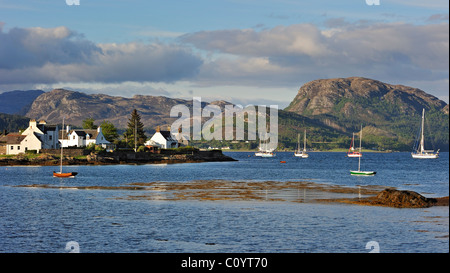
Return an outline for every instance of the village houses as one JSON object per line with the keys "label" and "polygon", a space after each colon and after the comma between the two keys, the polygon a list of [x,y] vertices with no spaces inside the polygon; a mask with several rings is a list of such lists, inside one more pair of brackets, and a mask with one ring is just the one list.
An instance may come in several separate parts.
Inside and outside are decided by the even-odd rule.
{"label": "village houses", "polygon": [[37,154],[41,149],[59,149],[60,147],[58,139],[58,131],[59,129],[57,125],[49,125],[43,120],[38,122],[34,119],[31,119],[28,128],[21,133],[10,133],[1,137],[0,138],[0,154],[8,154],[8,155],[24,153],[29,150],[36,150]]}
{"label": "village houses", "polygon": [[64,148],[69,147],[83,147],[87,146],[91,144],[99,145],[108,150],[113,150],[115,145],[111,143],[107,140],[103,134],[101,126],[96,129],[75,129],[71,130],[70,126],[66,126],[66,130],[61,130],[59,137],[60,142]]}
{"label": "village houses", "polygon": [[34,150],[38,153],[43,149],[60,149],[61,144],[65,147],[84,147],[92,143],[96,145],[100,145],[107,150],[112,150],[115,146],[108,141],[107,141],[102,132],[101,126],[94,130],[79,129],[71,130],[68,125],[65,130],[60,130],[58,125],[49,125],[43,120],[38,122],[31,118],[28,128],[20,133],[9,133],[0,137],[0,154],[12,155],[17,154],[24,153],[30,150]]}

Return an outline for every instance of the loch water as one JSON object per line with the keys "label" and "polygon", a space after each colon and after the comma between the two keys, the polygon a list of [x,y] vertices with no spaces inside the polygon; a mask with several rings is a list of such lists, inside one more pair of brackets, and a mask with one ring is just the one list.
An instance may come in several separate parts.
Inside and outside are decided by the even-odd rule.
{"label": "loch water", "polygon": [[[427,197],[449,196],[449,153],[441,153],[440,159],[428,160],[412,159],[409,153],[365,153],[361,161],[361,170],[377,171],[377,175],[368,177],[351,176],[349,171],[358,168],[358,159],[345,157],[345,153],[333,153],[321,152],[311,153],[308,159],[294,158],[292,152],[278,152],[274,158],[258,158],[247,152],[231,152],[226,154],[238,160],[233,162],[221,162],[170,164],[85,166],[65,166],[65,171],[74,171],[79,173],[76,178],[67,179],[53,178],[51,173],[58,167],[50,166],[0,166],[0,252],[53,252],[57,253],[68,252],[65,248],[68,242],[77,242],[80,252],[91,253],[106,252],[187,253],[198,252],[227,253],[231,252],[320,253],[365,253],[367,242],[376,241],[382,253],[400,253],[449,252],[449,207],[434,207],[423,209],[403,209],[342,204],[277,201],[237,201],[163,200],[128,199],[123,197],[141,194],[137,191],[96,189],[88,190],[78,190],[70,186],[93,186],[110,187],[125,186],[131,183],[160,181],[188,183],[195,180],[270,181],[303,181],[324,184],[354,187],[365,185],[388,187],[415,191]],[[61,188],[17,187],[18,185],[54,185]]]}

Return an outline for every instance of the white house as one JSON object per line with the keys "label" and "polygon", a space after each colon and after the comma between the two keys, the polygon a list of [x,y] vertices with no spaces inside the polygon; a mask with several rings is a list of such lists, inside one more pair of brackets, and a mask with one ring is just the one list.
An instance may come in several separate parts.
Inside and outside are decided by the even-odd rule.
{"label": "white house", "polygon": [[24,153],[28,150],[35,150],[39,153],[40,149],[58,149],[60,148],[57,135],[58,129],[58,125],[47,125],[44,120],[39,121],[39,123],[35,120],[31,118],[28,128],[21,133],[11,133],[5,136],[2,136],[0,140],[0,153],[5,154],[15,154]]}
{"label": "white house", "polygon": [[15,154],[24,153],[25,149],[24,145],[22,143],[26,137],[22,135],[18,134],[10,133],[11,134],[4,135],[0,137],[0,154],[12,155]]}
{"label": "white house", "polygon": [[84,147],[90,144],[100,145],[104,148],[109,149],[113,149],[114,144],[112,144],[108,141],[106,139],[102,132],[101,125],[96,129],[77,129],[71,130],[69,125],[68,127],[67,125],[66,130],[61,130],[59,136],[59,140],[63,147]]}
{"label": "white house", "polygon": [[151,138],[151,139],[146,142],[145,145],[155,145],[159,146],[164,149],[172,148],[176,148],[180,146],[176,138],[171,134],[170,130],[166,131],[161,131],[159,125],[154,135]]}
{"label": "white house", "polygon": [[20,134],[25,135],[35,135],[40,141],[40,143],[36,142],[34,147],[28,147],[32,150],[36,150],[39,152],[40,149],[59,149],[60,147],[58,140],[58,125],[48,125],[44,120],[40,120],[38,124],[36,120],[31,119],[29,123],[29,127]]}

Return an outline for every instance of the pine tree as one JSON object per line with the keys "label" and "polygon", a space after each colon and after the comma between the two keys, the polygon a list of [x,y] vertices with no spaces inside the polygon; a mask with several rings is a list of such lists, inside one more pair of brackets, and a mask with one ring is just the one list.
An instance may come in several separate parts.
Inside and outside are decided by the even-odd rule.
{"label": "pine tree", "polygon": [[114,124],[108,121],[103,121],[100,126],[101,126],[103,134],[108,141],[112,142],[116,140],[119,136],[117,132],[117,128],[114,125]]}
{"label": "pine tree", "polygon": [[93,123],[96,121],[92,118],[88,118],[84,120],[83,119],[82,125],[83,129],[97,129],[97,126]]}
{"label": "pine tree", "polygon": [[[136,109],[134,109],[131,114],[131,116],[127,124],[127,129],[124,134],[124,136],[127,141],[128,146],[134,148],[144,144],[145,140],[146,140],[146,136],[144,132],[144,126],[142,122],[141,123],[141,118]],[[135,146],[135,133],[137,142]]]}

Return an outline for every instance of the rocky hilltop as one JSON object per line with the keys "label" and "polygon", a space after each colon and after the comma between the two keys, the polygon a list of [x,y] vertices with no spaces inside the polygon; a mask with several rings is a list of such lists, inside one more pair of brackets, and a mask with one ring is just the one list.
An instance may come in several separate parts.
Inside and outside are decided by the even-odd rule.
{"label": "rocky hilltop", "polygon": [[374,112],[365,106],[370,102],[374,103],[373,107],[381,104],[397,106],[396,109],[387,112],[378,111],[374,114],[381,115],[379,118],[386,116],[394,111],[400,114],[414,115],[421,112],[423,108],[427,109],[434,108],[448,113],[448,107],[446,103],[431,95],[419,89],[401,85],[393,85],[370,79],[358,77],[352,77],[350,78],[341,78],[316,80],[303,85],[299,90],[297,95],[286,110],[309,116],[330,114],[333,115],[340,114],[347,117],[356,116],[368,116],[373,117]]}
{"label": "rocky hilltop", "polygon": [[324,79],[312,81],[302,86],[293,101],[285,110],[319,121],[324,125],[329,126],[340,132],[345,133],[357,132],[361,124],[368,128],[374,136],[381,136],[405,143],[410,143],[419,125],[422,109],[425,108],[427,113],[428,133],[433,134],[439,134],[431,136],[431,141],[436,142],[429,145],[438,146],[445,144],[448,148],[448,105],[443,101],[419,89],[401,85],[393,85],[370,79],[359,77]]}
{"label": "rocky hilltop", "polygon": [[46,120],[47,122],[56,124],[61,122],[62,117],[66,115],[66,122],[72,125],[81,126],[84,119],[89,118],[93,118],[98,124],[105,120],[112,122],[117,128],[126,128],[128,120],[133,109],[137,109],[141,117],[141,121],[148,127],[155,127],[158,125],[170,124],[177,118],[170,118],[170,111],[172,107],[178,104],[182,104],[192,106],[192,101],[188,101],[180,99],[174,99],[161,96],[150,96],[136,95],[131,98],[101,94],[87,94],[79,92],[61,89],[56,89],[39,96],[33,103],[30,109],[26,114],[27,117]]}

